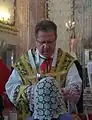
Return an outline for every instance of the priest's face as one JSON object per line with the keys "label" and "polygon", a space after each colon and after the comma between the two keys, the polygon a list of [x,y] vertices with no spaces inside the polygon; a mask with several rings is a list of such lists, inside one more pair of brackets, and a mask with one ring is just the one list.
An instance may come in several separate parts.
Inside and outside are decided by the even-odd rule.
{"label": "priest's face", "polygon": [[56,42],[56,36],[55,32],[52,31],[48,32],[39,31],[36,37],[37,38],[36,41],[36,46],[40,54],[46,57],[51,57],[53,54],[55,50]]}

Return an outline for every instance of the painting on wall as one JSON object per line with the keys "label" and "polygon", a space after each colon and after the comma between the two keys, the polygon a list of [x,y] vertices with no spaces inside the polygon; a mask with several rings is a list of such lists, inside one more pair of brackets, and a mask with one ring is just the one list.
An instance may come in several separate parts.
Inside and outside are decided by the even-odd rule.
{"label": "painting on wall", "polygon": [[0,0],[0,23],[2,24],[14,26],[15,24],[15,20],[16,6],[16,0]]}

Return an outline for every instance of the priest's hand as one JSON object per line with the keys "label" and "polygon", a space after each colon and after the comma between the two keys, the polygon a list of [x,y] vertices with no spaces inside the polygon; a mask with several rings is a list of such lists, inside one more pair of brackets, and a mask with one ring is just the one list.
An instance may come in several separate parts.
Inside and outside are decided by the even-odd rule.
{"label": "priest's hand", "polygon": [[73,90],[65,88],[62,88],[61,91],[64,97],[64,100],[67,101],[69,100],[75,103],[77,103],[77,102],[79,99],[80,95],[78,91]]}

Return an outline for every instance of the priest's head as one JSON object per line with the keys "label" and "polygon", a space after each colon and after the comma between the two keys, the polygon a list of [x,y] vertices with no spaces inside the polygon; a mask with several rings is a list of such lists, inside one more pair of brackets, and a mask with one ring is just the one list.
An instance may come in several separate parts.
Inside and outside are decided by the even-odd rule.
{"label": "priest's head", "polygon": [[51,57],[53,54],[55,50],[56,45],[57,33],[57,27],[55,23],[49,20],[43,20],[38,23],[37,24],[35,28],[36,43],[36,46],[40,54],[46,57]]}

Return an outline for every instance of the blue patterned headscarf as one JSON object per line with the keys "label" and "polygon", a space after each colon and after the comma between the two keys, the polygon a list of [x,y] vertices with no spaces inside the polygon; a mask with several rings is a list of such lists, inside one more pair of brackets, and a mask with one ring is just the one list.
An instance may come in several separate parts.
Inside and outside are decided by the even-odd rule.
{"label": "blue patterned headscarf", "polygon": [[56,83],[55,79],[51,77],[46,77],[42,79],[37,83],[36,87],[35,85],[34,94],[34,110],[33,117],[34,119],[45,120],[51,120],[53,118],[58,118],[60,114],[63,114],[67,112],[66,110],[65,103],[64,103],[62,95],[59,88]]}

